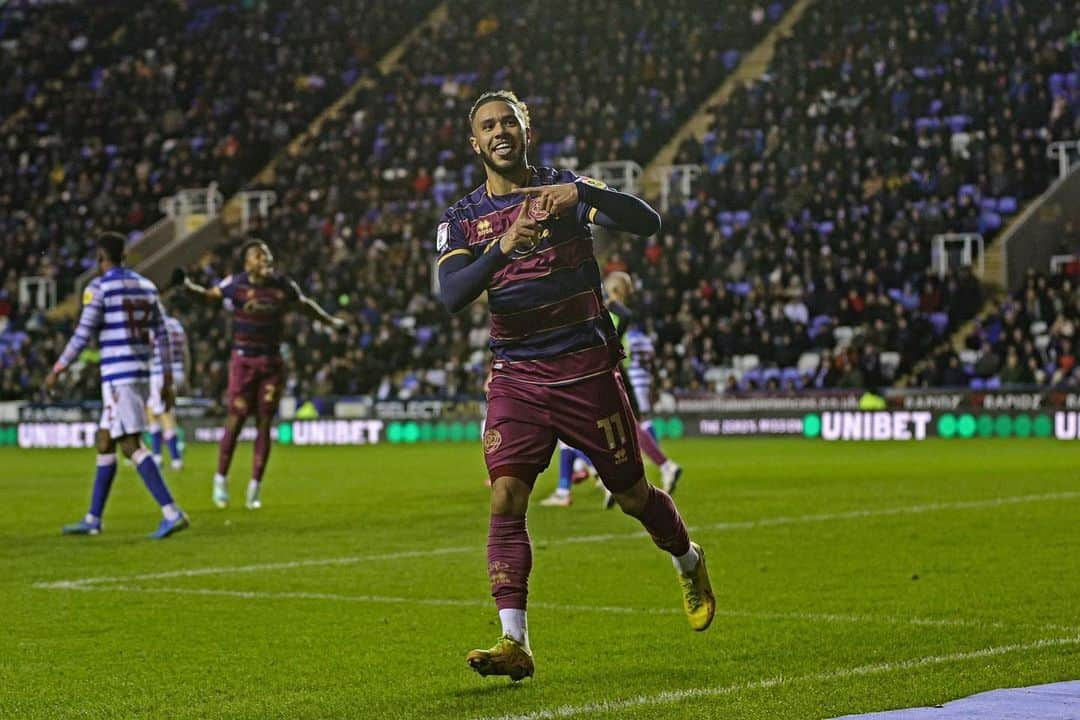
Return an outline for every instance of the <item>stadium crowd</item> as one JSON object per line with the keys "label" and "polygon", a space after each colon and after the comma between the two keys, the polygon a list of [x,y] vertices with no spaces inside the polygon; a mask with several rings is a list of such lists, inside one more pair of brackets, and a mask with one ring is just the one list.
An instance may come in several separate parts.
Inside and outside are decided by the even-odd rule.
{"label": "stadium crowd", "polygon": [[[102,228],[137,234],[161,217],[159,201],[180,189],[217,183],[225,194],[240,188],[272,155],[306,127],[316,113],[342,94],[359,76],[374,74],[374,61],[432,8],[434,0],[409,0],[391,5],[365,0],[313,4],[295,0],[247,0],[231,3],[194,0],[187,2],[137,3],[102,47],[87,47],[66,71],[35,83],[36,91],[0,127],[0,234],[5,244],[6,275],[43,275],[56,279],[61,295],[71,291],[74,278],[93,263],[86,241]],[[112,3],[103,3],[89,15],[110,18]],[[16,52],[36,53],[44,40]],[[19,37],[42,35],[26,27]]]}
{"label": "stadium crowd", "polygon": [[[989,240],[1009,217],[1047,185],[1053,168],[1044,157],[1047,140],[1077,133],[1079,51],[1067,41],[1076,24],[1065,2],[880,3],[825,0],[813,6],[779,48],[766,75],[717,108],[709,135],[679,147],[677,162],[704,166],[693,193],[669,206],[661,235],[650,240],[608,238],[605,270],[630,269],[639,279],[638,312],[657,341],[661,385],[670,390],[880,386],[907,372],[924,384],[957,384],[940,368],[949,333],[976,315],[983,301],[980,285],[968,268],[932,275],[930,238],[937,232],[980,232]],[[599,15],[588,5],[511,7],[487,0],[458,6],[438,31],[418,37],[397,69],[362,92],[299,153],[283,159],[271,184],[279,202],[252,233],[268,240],[280,263],[316,300],[353,321],[349,334],[335,339],[300,320],[290,329],[290,391],[300,396],[372,393],[384,397],[477,394],[486,362],[487,319],[482,304],[449,318],[431,295],[432,228],[443,208],[479,182],[480,174],[465,140],[464,119],[473,96],[490,86],[524,88],[535,128],[532,161],[578,169],[598,160],[648,160],[782,14],[782,4],[727,3],[714,7],[640,0]],[[153,78],[166,67],[187,78],[201,52],[170,57],[163,43],[102,72],[101,87],[136,88],[144,65],[151,74],[131,105],[156,105],[157,112],[137,115],[107,162],[105,145],[85,143],[102,132],[101,113],[114,106],[100,94],[88,113],[73,113],[42,92],[29,118],[0,140],[0,229],[13,252],[0,261],[0,315],[14,313],[14,276],[43,268],[17,265],[29,256],[47,267],[82,269],[86,231],[112,223],[126,230],[147,226],[164,191],[210,179],[237,188],[255,167],[242,161],[280,147],[347,84],[341,69],[370,70],[336,58],[360,56],[353,38],[298,43],[287,33],[270,42],[251,30],[244,63],[262,63],[262,97],[247,97],[238,84],[253,67],[219,67],[212,87],[191,88],[182,105],[155,89]],[[9,338],[30,333],[35,341],[0,342],[0,397],[23,397],[61,348],[65,334],[33,316],[17,318]],[[289,6],[286,24],[305,14],[302,4],[281,1],[240,7],[190,3],[171,26],[178,34],[202,17],[192,41],[205,50],[240,27],[281,28],[281,15],[266,8]],[[224,390],[228,340],[221,315],[169,296],[194,339],[194,393],[217,399]],[[192,271],[201,280],[214,280],[234,269],[233,244],[210,251]],[[187,135],[167,149],[151,129],[176,110]],[[73,166],[54,171],[61,148],[72,149]],[[337,28],[308,19],[312,34]],[[552,36],[576,54],[553,53]],[[386,28],[386,38],[405,34],[401,23]],[[254,111],[262,102],[278,107],[277,115]],[[86,396],[97,395],[84,372]],[[222,149],[241,136],[233,155]]]}
{"label": "stadium crowd", "polygon": [[[642,276],[660,307],[645,314],[656,319],[664,360],[678,388],[706,379],[710,367],[739,366],[739,356],[754,355],[769,370],[740,373],[740,385],[878,386],[908,372],[981,308],[980,285],[968,269],[932,274],[931,239],[937,233],[980,233],[989,243],[1008,217],[1047,187],[1056,168],[1045,158],[1048,140],[1078,135],[1077,57],[1067,38],[1077,22],[1067,3],[975,2],[962,5],[926,2],[886,4],[829,0],[811,6],[792,37],[781,43],[766,78],[740,90],[713,114],[713,126],[703,140],[683,144],[676,162],[705,165],[694,195],[668,213],[665,233],[640,254],[625,242],[619,258]],[[797,359],[805,349],[821,355],[800,365]],[[713,374],[733,386],[728,373]]]}
{"label": "stadium crowd", "polygon": [[[645,163],[737,63],[740,54],[762,38],[784,9],[739,3],[709,7],[668,1],[621,3],[610,13],[598,14],[588,5],[557,7],[538,2],[515,8],[489,0],[461,5],[435,33],[420,35],[397,69],[376,88],[359,94],[302,153],[282,160],[271,187],[279,199],[266,222],[252,231],[273,247],[281,267],[326,308],[337,308],[355,323],[350,336],[333,340],[294,317],[290,391],[303,395],[374,393],[381,397],[444,396],[479,393],[486,368],[487,317],[481,304],[461,316],[449,317],[430,291],[435,222],[445,207],[479,183],[482,176],[467,142],[466,118],[471,103],[482,89],[502,86],[531,88],[526,100],[534,127],[532,162],[582,168],[599,159],[633,159]],[[205,396],[216,397],[223,387],[227,344],[222,321],[206,309],[192,308],[193,335],[204,337],[194,349]],[[234,262],[228,246],[192,273],[209,281],[221,277]],[[582,51],[573,58],[553,52],[549,38],[561,37]]]}
{"label": "stadium crowd", "polygon": [[993,307],[981,317],[964,339],[963,349],[958,352],[949,347],[920,362],[915,369],[917,384],[924,386],[946,385],[970,387],[974,389],[992,389],[1013,385],[1037,385],[1074,388],[1080,386],[1080,369],[1077,365],[1080,318],[1080,294],[1076,281],[1080,266],[1075,261],[1051,276],[1030,271],[1022,288]]}

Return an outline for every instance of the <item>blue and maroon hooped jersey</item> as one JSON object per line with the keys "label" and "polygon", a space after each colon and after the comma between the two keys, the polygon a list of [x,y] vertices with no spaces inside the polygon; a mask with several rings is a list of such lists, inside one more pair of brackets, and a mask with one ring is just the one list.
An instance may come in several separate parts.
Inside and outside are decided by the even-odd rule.
{"label": "blue and maroon hooped jersey", "polygon": [[[620,345],[602,299],[600,270],[594,255],[589,223],[595,216],[596,210],[579,201],[575,212],[544,221],[541,238],[535,249],[517,254],[493,275],[487,290],[491,319],[491,347],[494,357],[492,370],[530,383],[563,385],[612,369],[621,357]],[[484,185],[473,191],[446,211],[438,228],[437,249],[440,261],[455,255],[480,256],[508,230],[525,206],[526,197],[518,193],[491,196]],[[545,167],[533,167],[529,185],[534,186],[570,183],[578,179],[572,172]]]}
{"label": "blue and maroon hooped jersey", "polygon": [[234,313],[233,329],[233,348],[250,355],[278,355],[282,337],[284,318],[293,308],[302,295],[296,283],[286,276],[275,273],[262,284],[257,285],[252,283],[246,272],[224,278],[218,285],[226,302],[226,307]]}

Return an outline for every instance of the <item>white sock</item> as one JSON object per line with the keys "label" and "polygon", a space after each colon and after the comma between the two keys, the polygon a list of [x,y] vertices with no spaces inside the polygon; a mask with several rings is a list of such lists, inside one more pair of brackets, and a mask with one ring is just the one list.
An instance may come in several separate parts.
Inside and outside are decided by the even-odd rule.
{"label": "white sock", "polygon": [[697,566],[699,560],[699,556],[697,551],[693,544],[691,544],[688,552],[681,556],[672,556],[674,566],[680,573],[685,574],[693,571]]}
{"label": "white sock", "polygon": [[250,479],[247,490],[248,497],[257,496],[259,492],[260,484],[256,479]]}
{"label": "white sock", "polygon": [[91,524],[95,524],[100,522],[100,517],[95,515],[91,513],[87,513],[84,518],[84,522]]}
{"label": "white sock", "polygon": [[499,609],[499,615],[502,626],[502,631],[504,635],[508,635],[515,640],[520,643],[527,649],[529,648],[526,613],[525,609]]}
{"label": "white sock", "polygon": [[179,509],[175,503],[170,503],[161,507],[162,513],[165,519],[171,521],[176,520],[180,515]]}
{"label": "white sock", "polygon": [[223,486],[227,485],[227,477],[219,473],[215,473],[214,478],[214,484],[216,485]]}
{"label": "white sock", "polygon": [[673,471],[679,466],[671,460],[669,458],[660,468],[662,472],[666,472]]}
{"label": "white sock", "polygon": [[570,496],[571,490],[567,488],[556,488],[555,495],[562,497]]}

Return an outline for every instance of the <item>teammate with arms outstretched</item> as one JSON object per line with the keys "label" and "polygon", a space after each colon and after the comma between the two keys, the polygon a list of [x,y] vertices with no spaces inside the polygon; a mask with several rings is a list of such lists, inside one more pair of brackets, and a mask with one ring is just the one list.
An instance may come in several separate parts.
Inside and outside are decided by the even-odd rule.
{"label": "teammate with arms outstretched", "polygon": [[230,499],[227,476],[239,436],[247,416],[255,411],[257,429],[251,478],[247,487],[246,507],[253,510],[261,507],[261,485],[271,448],[271,427],[285,379],[284,364],[280,353],[285,315],[296,310],[337,330],[345,326],[344,320],[332,317],[313,300],[305,296],[293,280],[274,270],[272,252],[262,240],[250,239],[241,247],[244,272],[229,276],[212,287],[205,288],[185,277],[182,270],[174,271],[173,283],[182,283],[186,290],[213,304],[221,304],[233,314],[233,349],[230,361],[227,396],[228,416],[219,449],[218,467],[213,482],[212,500],[219,508],[227,507]]}
{"label": "teammate with arms outstretched", "polygon": [[[180,471],[183,466],[182,454],[175,417],[172,408],[166,408],[162,395],[163,383],[166,368],[160,344],[156,344],[151,369],[150,395],[147,405],[152,453],[155,461],[160,468],[163,463],[163,444],[167,445],[171,459],[171,469]],[[171,357],[171,373],[174,392],[178,393],[185,383],[187,369],[190,368],[190,354],[185,331],[177,318],[165,315],[164,323],[168,348]]]}
{"label": "teammate with arms outstretched", "polygon": [[63,533],[70,535],[96,535],[102,531],[102,515],[117,471],[116,446],[132,461],[150,493],[161,507],[163,518],[151,538],[162,539],[189,526],[188,518],[176,504],[152,456],[141,444],[141,434],[147,427],[146,408],[151,370],[152,347],[161,353],[164,364],[160,394],[163,409],[171,408],[173,400],[171,358],[158,291],[151,281],[123,266],[125,237],[118,233],[106,232],[97,239],[96,259],[101,274],[92,280],[84,292],[82,311],[76,331],[44,381],[46,389],[54,388],[60,374],[75,361],[91,339],[96,337],[100,349],[103,410],[96,441],[98,457],[90,507],[83,520],[63,527]]}
{"label": "teammate with arms outstretched", "polygon": [[506,675],[516,681],[533,674],[534,666],[527,633],[526,601],[532,554],[525,518],[529,497],[537,475],[548,465],[558,438],[586,452],[623,511],[639,520],[660,548],[674,556],[689,622],[695,630],[706,630],[716,609],[701,547],[690,541],[685,524],[668,494],[646,482],[635,430],[636,423],[617,366],[623,353],[601,295],[599,267],[593,254],[590,222],[648,237],[659,230],[659,216],[642,201],[566,171],[526,164],[529,126],[526,106],[511,93],[505,91],[482,94],[470,110],[470,144],[485,166],[486,183],[446,210],[436,232],[441,299],[451,312],[462,310],[486,290],[491,314],[492,377],[482,446],[492,486],[488,555],[489,578],[504,633],[492,648],[469,652],[467,662],[482,675]]}

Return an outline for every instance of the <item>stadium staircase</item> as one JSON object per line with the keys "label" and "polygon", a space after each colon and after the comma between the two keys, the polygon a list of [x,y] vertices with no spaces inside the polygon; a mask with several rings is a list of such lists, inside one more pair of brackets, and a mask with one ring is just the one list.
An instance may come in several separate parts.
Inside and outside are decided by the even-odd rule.
{"label": "stadium staircase", "polygon": [[[224,205],[220,213],[201,220],[191,231],[177,234],[176,221],[168,216],[151,227],[129,250],[129,262],[139,272],[161,286],[166,283],[173,268],[188,265],[198,260],[204,252],[227,240],[231,234],[240,230],[246,191],[234,193]],[[373,86],[368,78],[360,78],[337,100],[316,117],[303,132],[298,135],[248,182],[248,186],[271,183],[279,160],[301,153],[306,145],[318,137],[325,122],[336,117],[362,91]],[[375,63],[383,76],[394,68],[417,35],[444,22],[449,15],[448,2],[442,2]],[[75,291],[48,312],[50,319],[73,317],[80,309],[81,289],[92,276],[92,271],[81,277]],[[114,32],[114,40],[122,36],[123,27]]]}
{"label": "stadium staircase", "polygon": [[743,56],[735,71],[727,77],[717,90],[701,104],[697,110],[661,149],[643,171],[643,187],[645,196],[652,201],[659,197],[664,168],[669,167],[676,155],[681,144],[690,137],[700,140],[708,131],[712,116],[712,108],[725,103],[739,85],[761,78],[765,74],[774,55],[776,46],[780,39],[789,34],[808,8],[813,4],[814,0],[797,0],[780,20],[753,50]]}

